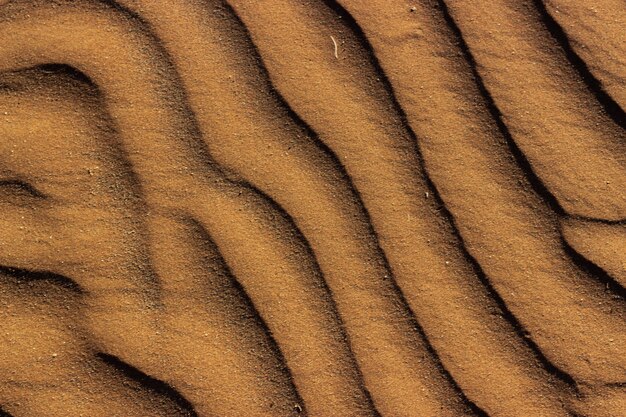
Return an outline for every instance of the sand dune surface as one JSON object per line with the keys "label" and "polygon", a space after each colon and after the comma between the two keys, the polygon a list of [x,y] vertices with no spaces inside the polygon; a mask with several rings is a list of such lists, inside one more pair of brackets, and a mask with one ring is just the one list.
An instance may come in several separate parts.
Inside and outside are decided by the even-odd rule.
{"label": "sand dune surface", "polygon": [[626,7],[619,0],[607,0],[596,5],[580,0],[4,0],[0,10],[0,417],[105,417],[164,416],[269,417],[626,416],[626,56]]}

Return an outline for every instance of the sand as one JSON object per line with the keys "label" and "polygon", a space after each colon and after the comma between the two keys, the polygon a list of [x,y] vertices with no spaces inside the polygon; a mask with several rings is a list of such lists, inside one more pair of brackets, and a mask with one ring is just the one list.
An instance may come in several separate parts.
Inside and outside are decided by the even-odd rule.
{"label": "sand", "polygon": [[618,0],[592,5],[582,0],[227,0],[4,0],[0,6],[0,416],[84,417],[187,416],[251,417],[298,416],[323,417],[569,416],[618,417],[626,415],[626,102],[626,7]]}

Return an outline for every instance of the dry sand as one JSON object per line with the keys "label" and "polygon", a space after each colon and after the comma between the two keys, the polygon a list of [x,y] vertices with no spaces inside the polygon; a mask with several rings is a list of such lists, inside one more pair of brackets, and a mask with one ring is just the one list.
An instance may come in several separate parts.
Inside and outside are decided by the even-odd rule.
{"label": "dry sand", "polygon": [[626,415],[626,124],[626,8],[621,0],[605,0],[595,7],[582,0],[4,0],[0,7],[0,416],[28,417],[291,416],[330,417],[563,416],[622,417]]}

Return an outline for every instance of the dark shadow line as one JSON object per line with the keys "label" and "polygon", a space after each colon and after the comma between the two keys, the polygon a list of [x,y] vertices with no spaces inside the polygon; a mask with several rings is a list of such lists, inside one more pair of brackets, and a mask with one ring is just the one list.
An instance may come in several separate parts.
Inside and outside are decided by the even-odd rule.
{"label": "dark shadow line", "polygon": [[9,179],[0,180],[0,190],[4,188],[5,189],[12,190],[21,194],[25,194],[29,196],[40,200],[44,200],[48,198],[48,196],[39,190],[33,185],[28,182],[18,179],[13,178]]}
{"label": "dark shadow line", "polygon": [[[175,92],[168,94],[167,104],[177,104],[166,109],[170,112],[176,113],[178,117],[188,122],[179,127],[185,131],[180,142],[189,147],[195,157],[199,158],[202,163],[215,169],[222,174],[223,172],[210,155],[208,148],[203,141],[197,118],[190,106],[184,84],[173,60],[164,44],[156,34],[151,24],[144,19],[141,15],[114,0],[96,0],[101,4],[139,26],[151,43],[149,47],[153,49],[159,61],[163,63],[164,69],[162,76],[164,80],[174,87]],[[133,178],[139,178],[136,173]],[[116,132],[120,131],[116,127]],[[133,166],[128,161],[129,166]]]}
{"label": "dark shadow line", "polygon": [[572,66],[577,72],[589,90],[594,96],[607,114],[619,127],[626,130],[626,114],[619,104],[610,96],[604,88],[601,82],[593,75],[585,61],[575,52],[567,35],[563,29],[550,13],[542,0],[531,0],[537,10],[543,23],[552,37],[558,44],[561,49]]}
{"label": "dark shadow line", "polygon": [[577,215],[568,215],[569,219],[585,222],[601,224],[611,226],[617,225],[622,226],[626,226],[626,219],[615,220],[611,220],[595,218]]}
{"label": "dark shadow line", "polygon": [[0,406],[0,417],[14,417],[11,414],[6,411]]}
{"label": "dark shadow line", "polygon": [[[137,205],[142,203],[140,196],[144,195],[137,173],[135,173],[132,165],[128,158],[127,153],[124,149],[123,142],[120,138],[119,130],[116,125],[115,121],[111,119],[110,113],[105,111],[107,106],[106,95],[98,85],[86,74],[80,70],[68,64],[55,62],[51,62],[46,64],[36,65],[32,67],[18,70],[15,72],[32,71],[30,70],[39,71],[50,76],[61,76],[65,77],[69,80],[73,80],[88,90],[91,100],[99,105],[103,110],[101,115],[106,122],[106,125],[102,127],[102,130],[113,135],[114,139],[111,147],[111,142],[107,142],[107,148],[112,154],[118,164],[122,166],[124,173],[128,179],[129,185],[132,191],[133,201],[133,206],[145,212],[145,207],[137,207]],[[4,181],[0,181],[0,187],[4,185],[17,188],[21,188],[37,197],[42,199],[51,198],[33,186],[33,185],[19,178]]]}
{"label": "dark shadow line", "polygon": [[[575,391],[576,384],[573,378],[550,362],[533,340],[527,338],[528,334],[518,320],[508,308],[506,304],[489,280],[478,262],[468,251],[453,216],[445,205],[436,186],[428,174],[423,157],[419,149],[417,137],[411,128],[406,114],[399,103],[393,88],[379,62],[371,45],[367,42],[367,38],[358,24],[348,12],[334,0],[322,0],[343,15],[345,22],[353,29],[365,50],[369,52],[371,62],[380,76],[382,83],[388,94],[405,130],[411,138],[414,145],[414,154],[421,168],[428,187],[433,191],[433,196],[436,202],[440,207],[440,214],[451,226],[452,232],[458,247],[487,291],[502,311],[504,317],[509,323],[523,342],[528,346],[544,369]],[[439,1],[438,7],[443,9],[448,24],[450,18],[444,3]],[[452,28],[456,35],[460,33],[454,24]]]}
{"label": "dark shadow line", "polygon": [[[134,11],[129,9],[126,6],[119,4],[117,0],[95,0],[100,3],[133,20],[143,25],[149,26],[140,14]],[[151,38],[153,36],[152,31],[150,31]]]}
{"label": "dark shadow line", "polygon": [[281,365],[282,371],[286,373],[291,384],[294,393],[300,406],[304,409],[306,406],[298,390],[293,377],[283,353],[272,332],[266,322],[260,314],[253,301],[243,286],[239,281],[226,261],[218,246],[211,236],[209,231],[197,220],[190,216],[186,216],[187,221],[190,223],[206,244],[210,246],[217,256],[220,269],[222,269],[246,308],[252,313],[252,318],[255,324],[259,326],[267,337],[269,341],[271,351],[277,358]]}
{"label": "dark shadow line", "polygon": [[626,381],[622,382],[615,382],[607,383],[603,385],[604,387],[613,388],[626,388]]}
{"label": "dark shadow line", "polygon": [[606,292],[613,297],[625,301],[626,299],[626,289],[605,270],[581,254],[572,246],[566,240],[561,232],[561,241],[563,249],[578,268],[595,277],[597,281],[605,287]]}
{"label": "dark shadow line", "polygon": [[35,281],[47,282],[66,289],[78,294],[83,294],[84,292],[82,288],[73,280],[62,275],[46,271],[31,270],[1,265],[0,268],[0,274],[7,276],[16,280],[19,282],[37,282]]}
{"label": "dark shadow line", "polygon": [[96,356],[105,363],[118,371],[128,378],[136,382],[150,390],[150,391],[168,399],[178,406],[185,415],[191,417],[198,417],[193,405],[186,398],[170,385],[164,382],[154,378],[146,374],[140,370],[124,362],[119,358],[110,354],[99,352]]}
{"label": "dark shadow line", "polygon": [[34,68],[41,70],[44,73],[48,74],[59,75],[61,74],[79,83],[88,85],[92,88],[97,89],[96,84],[85,74],[79,70],[67,64],[55,63],[48,63],[46,64],[39,65]]}

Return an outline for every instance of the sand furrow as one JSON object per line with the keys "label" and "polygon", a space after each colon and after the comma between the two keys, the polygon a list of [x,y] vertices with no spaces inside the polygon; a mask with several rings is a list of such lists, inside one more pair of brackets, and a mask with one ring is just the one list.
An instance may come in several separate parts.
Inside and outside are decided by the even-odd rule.
{"label": "sand furrow", "polygon": [[[384,132],[380,132],[381,128],[375,124],[383,119],[378,116],[370,116],[375,110],[383,106],[373,103],[370,98],[364,99],[365,90],[360,91],[353,87],[360,80],[351,80],[347,83],[349,69],[345,70],[346,75],[344,79],[340,79],[341,74],[336,75],[337,79],[331,79],[336,73],[335,65],[345,64],[345,58],[341,58],[339,64],[333,64],[334,59],[332,52],[328,54],[327,43],[321,35],[316,34],[316,47],[320,50],[302,52],[291,49],[285,38],[277,38],[281,35],[277,28],[279,23],[283,27],[290,25],[292,21],[305,20],[299,16],[294,15],[279,22],[273,16],[272,32],[255,32],[255,24],[247,21],[243,11],[241,13],[242,19],[247,23],[253,38],[260,49],[261,54],[269,69],[269,74],[273,77],[275,84],[292,106],[319,134],[321,139],[339,156],[360,192],[373,219],[375,227],[383,240],[383,248],[385,248],[384,235],[378,227],[382,218],[389,222],[393,219],[398,226],[393,240],[386,241],[393,244],[404,244],[404,240],[408,239],[404,255],[397,248],[393,248],[399,265],[411,263],[405,267],[403,277],[396,273],[402,287],[408,283],[406,276],[414,277],[417,273],[416,269],[422,272],[426,272],[425,268],[417,269],[418,260],[426,253],[433,253],[429,240],[425,238],[420,239],[419,233],[407,234],[409,230],[424,230],[424,225],[417,229],[413,225],[424,217],[423,212],[427,212],[426,216],[432,218],[433,214],[426,208],[416,212],[412,206],[426,199],[426,204],[432,204],[433,192],[428,200],[428,186],[423,183],[423,189],[410,196],[404,191],[400,192],[406,196],[401,199],[395,194],[391,194],[390,190],[398,189],[399,185],[406,189],[410,186],[406,179],[413,181],[412,175],[419,178],[420,173],[414,173],[405,177],[395,176],[396,180],[385,180],[384,184],[377,191],[362,185],[373,175],[366,171],[374,167],[379,168],[383,179],[392,175],[403,165],[402,157],[393,157],[393,163],[381,164],[381,159],[388,155],[390,151],[381,152],[382,144],[374,148],[356,145],[355,140],[362,138],[366,140],[373,137],[381,138],[394,137]],[[327,66],[333,65],[333,70],[329,69],[323,72],[318,71],[319,77],[326,84],[322,84],[318,79],[307,84],[310,75],[305,68],[295,68],[280,64],[292,60],[297,60],[301,62],[329,62]],[[312,92],[303,88],[318,88],[322,85],[326,87],[319,101],[328,99],[328,103],[322,103],[317,107],[313,102],[309,108],[305,102],[307,96],[312,96]],[[406,205],[402,204],[397,207],[389,207],[384,215],[377,218],[374,208],[378,209],[375,205],[397,203],[406,201]],[[414,298],[414,310],[418,309],[421,312],[427,311],[432,305],[432,301],[425,295],[418,304]],[[311,37],[313,29],[308,28],[305,34],[301,24],[298,28],[298,33],[303,33],[302,38],[297,40],[300,46]],[[363,160],[367,152],[371,152],[364,164],[358,167],[350,162],[350,158]],[[340,36],[335,33],[344,46],[340,50],[345,56],[347,47],[346,35]],[[449,301],[442,301],[437,313],[441,315]],[[345,124],[345,129],[361,129],[351,135],[347,132],[341,132]],[[420,291],[416,289],[418,282],[413,278],[413,297]],[[439,228],[438,216],[434,216],[435,230]],[[394,262],[391,252],[386,250],[391,262],[393,268]],[[310,53],[306,58],[301,56],[296,57],[297,52],[301,54]],[[390,215],[393,211],[406,214],[394,216]],[[445,267],[446,259],[439,258],[442,266]],[[270,18],[263,16],[258,18],[260,22]],[[406,146],[411,150],[412,142],[405,142]],[[276,45],[285,45],[281,50],[276,50]],[[312,27],[314,17],[309,17],[309,23]],[[429,275],[436,279],[438,275],[429,272]],[[433,291],[436,286],[434,282],[429,290]],[[414,245],[416,240],[421,240],[419,246]],[[358,111],[351,112],[351,108],[358,107]],[[450,317],[451,313],[446,312],[443,317]],[[358,118],[359,123],[349,123]],[[374,193],[380,193],[380,198],[376,198]],[[397,116],[389,118],[397,122]],[[293,58],[284,60],[285,55]],[[386,121],[380,125],[389,126]],[[423,318],[418,314],[421,324]],[[408,139],[405,132],[403,139]],[[398,233],[403,228],[406,232]],[[457,293],[460,297],[465,298],[465,296]],[[325,32],[332,33],[328,28]],[[437,317],[435,313],[430,316]],[[251,15],[257,12],[251,11]],[[319,118],[325,118],[322,122]],[[393,147],[389,147],[393,153]],[[389,193],[386,197],[383,193]],[[331,96],[330,99],[324,96]],[[414,256],[408,254],[412,252]]]}
{"label": "sand furrow", "polygon": [[148,391],[152,391],[170,400],[185,416],[194,417],[198,417],[193,405],[184,397],[168,384],[156,379],[125,363],[115,356],[99,352],[96,356],[103,362],[110,366],[129,379],[137,382],[146,387]]}
{"label": "sand furrow", "polygon": [[[473,275],[472,268],[457,254],[457,258],[444,261],[450,266],[442,273],[437,274],[421,269],[421,280],[427,274],[434,282],[439,281],[438,290],[441,298],[438,302],[428,301],[428,307],[418,307],[420,321],[431,335],[437,349],[444,358],[444,362],[468,395],[485,409],[495,414],[510,415],[512,408],[524,416],[537,410],[525,407],[542,407],[540,403],[530,404],[525,400],[529,390],[541,392],[546,381],[551,379],[550,375],[543,374],[544,383],[537,383],[542,371],[539,364],[529,373],[528,364],[534,362],[533,353],[526,351],[524,365],[517,365],[525,348],[513,329],[501,317],[503,313],[496,304],[489,300],[490,293],[481,287],[479,277],[475,276],[473,285],[468,285],[466,275]],[[404,100],[414,99],[412,103],[423,102],[433,95],[429,92],[442,90],[442,85],[427,85],[424,80],[454,81],[457,73],[452,65],[444,58],[434,64],[429,62],[433,72],[405,71],[413,59],[423,62],[438,56],[455,55],[454,52],[424,50],[424,45],[408,42],[413,24],[422,30],[425,42],[436,39],[435,45],[449,45],[454,43],[436,34],[425,32],[430,10],[422,10],[411,15],[408,8],[387,8],[382,4],[357,5],[348,2],[347,6],[365,27],[367,33],[378,34],[384,26],[388,32],[372,40],[380,42],[381,63],[385,69],[400,77],[404,75],[414,83],[424,89],[423,97],[400,96]],[[429,103],[417,112],[410,112],[410,118],[419,113],[421,124],[439,114],[450,115],[450,109],[438,107],[439,103]],[[544,395],[546,400],[542,405],[556,413],[563,410],[556,390]],[[471,353],[451,349],[456,338],[470,341]],[[449,304],[453,299],[463,313],[462,319],[449,310]],[[454,333],[445,328],[445,321],[463,323]],[[481,398],[480,394],[485,383],[485,374],[487,381],[494,379],[488,394]],[[511,379],[516,381],[519,396],[511,396]],[[405,32],[399,32],[397,27],[382,22],[397,22],[404,25]],[[413,85],[396,85],[401,92],[413,91]],[[439,125],[434,128],[449,135],[454,132]],[[435,29],[446,23],[435,21],[430,23]],[[413,23],[416,15],[425,16],[424,20]],[[494,359],[484,363],[484,357],[493,355]],[[456,153],[442,146],[442,152]],[[478,303],[463,299],[469,295]],[[507,388],[498,396],[497,389],[503,389],[506,384]],[[449,104],[456,110],[458,104],[453,101]],[[494,360],[502,360],[501,364],[495,365]],[[405,68],[403,72],[393,64]],[[463,85],[459,90],[466,90],[467,86]],[[453,85],[442,91],[452,90]],[[517,366],[518,372],[511,372]],[[494,318],[500,314],[500,320]],[[467,81],[471,84],[471,76]]]}
{"label": "sand furrow", "polygon": [[604,270],[622,287],[619,293],[623,295],[623,290],[626,286],[626,254],[624,250],[626,246],[626,224],[607,224],[585,220],[568,218],[561,221],[562,234],[566,242],[578,253]]}
{"label": "sand furrow", "polygon": [[5,410],[15,416],[54,416],[69,415],[110,416],[147,415],[190,416],[187,412],[158,392],[116,371],[99,359],[92,346],[85,342],[86,331],[76,324],[75,317],[84,313],[84,307],[76,295],[53,283],[18,279],[2,274],[0,289],[0,303],[2,307],[2,334],[0,342],[3,348],[12,350],[10,355],[2,355],[0,365],[0,400]]}
{"label": "sand furrow", "polygon": [[[76,5],[36,5],[19,25],[13,20],[5,21],[2,29],[30,42],[31,48],[26,48],[23,42],[3,45],[4,67],[27,67],[52,62],[62,62],[73,66],[89,76],[105,92],[105,100],[122,138],[123,146],[140,180],[148,211],[171,210],[180,205],[193,205],[189,209],[199,220],[209,225],[208,230],[222,229],[214,235],[219,246],[227,246],[233,255],[245,251],[233,266],[236,275],[241,274],[244,287],[251,286],[264,301],[258,303],[287,358],[304,398],[316,391],[344,385],[341,381],[345,375],[332,372],[343,359],[349,361],[350,355],[333,308],[320,281],[314,261],[308,257],[307,250],[298,243],[299,237],[289,231],[290,225],[253,191],[228,182],[203,154],[186,117],[185,107],[171,102],[180,97],[180,93],[172,92],[170,84],[176,85],[176,78],[164,78],[167,68],[158,49],[148,56],[150,39],[132,28],[132,23],[106,9],[90,3],[80,7]],[[107,27],[106,42],[111,49],[109,55],[90,47],[90,42],[103,36],[97,32]],[[142,342],[119,338],[115,342],[118,347],[128,342],[154,346],[154,329],[137,333],[152,340]],[[126,40],[126,32],[133,33],[144,46],[134,48]],[[276,286],[293,289],[294,297],[284,297]],[[260,286],[259,276],[271,278],[270,285]],[[328,378],[319,378],[321,366],[326,366]],[[156,160],[145,156],[155,150],[161,156]],[[316,362],[295,360],[300,356],[316,358]],[[87,37],[75,39],[73,33],[91,33]],[[149,151],[142,144],[145,139],[152,145]],[[294,401],[293,413],[303,407]],[[46,6],[54,9],[54,13],[46,13]],[[146,223],[148,228],[155,224],[149,219]],[[127,351],[137,352],[140,348],[136,346]],[[198,191],[189,194],[188,189],[193,187]],[[18,46],[22,54],[14,55]],[[246,279],[251,273],[255,280]],[[224,221],[230,217],[232,224]]]}
{"label": "sand furrow", "polygon": [[[621,378],[623,368],[617,352],[624,348],[616,340],[623,340],[622,321],[622,301],[612,299],[597,282],[594,276],[567,259],[568,255],[562,246],[556,218],[533,191],[508,152],[507,145],[485,106],[479,108],[480,94],[478,87],[466,86],[459,88],[457,74],[463,70],[463,63],[456,62],[454,57],[463,56],[458,52],[432,49],[446,44],[454,47],[455,39],[426,45],[400,35],[396,38],[398,49],[388,61],[393,65],[406,42],[412,41],[415,48],[430,48],[430,54],[425,54],[423,60],[438,60],[441,66],[437,74],[404,73],[393,67],[398,93],[419,138],[424,138],[422,147],[429,172],[455,218],[464,240],[514,314],[519,318],[530,335],[558,366],[583,379],[605,378],[606,382]],[[563,299],[541,298],[547,291],[542,286],[556,286]],[[580,338],[573,351],[567,352],[568,345],[562,346],[561,339]],[[416,16],[428,16],[437,12],[437,7],[427,10],[415,11]],[[588,314],[598,319],[583,332],[579,331],[588,319]],[[473,95],[462,101],[456,91],[473,91]],[[473,76],[467,64],[464,69],[466,81],[471,83]],[[471,163],[459,165],[456,158],[460,155]],[[594,334],[599,320],[607,327]],[[481,197],[470,200],[461,198],[466,193]],[[410,25],[416,18],[407,13],[406,25]],[[425,34],[427,21],[416,23]],[[587,360],[597,365],[589,367],[582,355],[589,355]],[[456,121],[450,116],[456,113],[464,121]],[[434,90],[441,91],[436,98],[428,93]],[[432,31],[444,26],[431,24]],[[415,58],[415,50],[411,49],[411,59]],[[446,69],[452,78],[444,78]],[[577,280],[584,282],[584,292]],[[599,364],[607,364],[600,372]],[[438,79],[440,84],[429,84]],[[583,294],[586,304],[579,299]],[[599,338],[609,333],[603,341]],[[432,39],[432,33],[424,39]],[[545,332],[546,336],[534,336]],[[465,131],[458,126],[467,126]]]}
{"label": "sand furrow", "polygon": [[[159,2],[146,2],[134,7],[143,15],[152,17],[151,24],[166,44],[188,88],[191,103],[212,154],[229,168],[267,193],[290,214],[311,245],[334,297],[351,341],[358,362],[366,380],[383,382],[408,371],[407,360],[417,372],[430,372],[415,361],[427,352],[411,347],[419,342],[407,310],[400,307],[402,300],[395,292],[384,258],[379,251],[367,218],[342,169],[327,151],[317,144],[312,134],[290,117],[290,112],[272,92],[270,84],[256,81],[264,75],[256,66],[252,49],[234,17],[229,18],[229,10],[218,2],[211,8],[198,8],[196,3],[190,2],[176,10],[178,15],[197,16],[197,24],[181,28],[175,25],[175,16],[159,15]],[[358,408],[339,408],[339,404],[327,403],[329,413],[354,413]],[[202,48],[187,50],[185,44],[191,35]],[[214,95],[224,98],[219,107],[210,97]],[[243,61],[239,55],[243,49],[251,59]],[[215,56],[214,61],[201,58],[207,56]],[[215,78],[205,75],[216,70]],[[229,74],[226,81],[218,74]],[[407,373],[407,381],[414,377]]]}
{"label": "sand furrow", "polygon": [[[513,138],[528,158],[534,169],[568,214],[608,220],[620,220],[626,217],[626,200],[621,192],[626,186],[625,133],[604,111],[592,92],[584,82],[544,23],[541,12],[532,1],[512,2],[502,0],[494,3],[456,1],[449,4],[450,12],[457,23],[476,61],[480,75],[501,112]],[[510,48],[500,48],[504,41]]]}
{"label": "sand furrow", "polygon": [[606,0],[601,3],[592,4],[571,0],[544,0],[544,7],[553,19],[559,24],[570,41],[572,49],[580,56],[595,78],[601,83],[595,87],[606,91],[609,96],[604,98],[607,102],[609,109],[624,122],[624,114],[623,110],[626,106],[626,50],[624,44],[624,37],[623,28],[626,24],[626,9],[623,3],[618,0]]}
{"label": "sand furrow", "polygon": [[[118,322],[118,326],[109,329],[101,327],[103,341],[123,338],[126,332],[141,334],[154,319],[149,306],[158,304],[157,284],[141,252],[141,222],[137,220],[140,210],[135,197],[133,179],[116,150],[115,139],[98,118],[87,116],[97,109],[90,86],[83,85],[86,93],[83,97],[79,92],[81,85],[76,83],[64,72],[52,72],[37,69],[11,74],[2,81],[9,92],[2,94],[4,121],[2,127],[3,171],[16,172],[43,195],[43,199],[28,195],[5,194],[0,202],[2,213],[0,218],[5,234],[0,243],[0,258],[2,264],[19,268],[50,272],[68,277],[85,291],[90,305],[88,320],[95,324],[104,319]],[[148,340],[137,337],[137,348]],[[40,122],[34,126],[28,122],[34,118]]]}
{"label": "sand furrow", "polygon": [[50,271],[36,271],[4,266],[0,266],[0,272],[3,276],[17,281],[28,282],[42,282],[54,285],[79,294],[83,293],[82,289],[71,279],[65,276],[49,272]]}
{"label": "sand furrow", "polygon": [[184,387],[188,397],[201,415],[220,416],[253,416],[288,415],[301,400],[295,391],[288,371],[284,367],[282,355],[271,336],[269,329],[250,300],[232,275],[212,240],[197,222],[177,216],[170,218],[161,218],[155,239],[154,252],[155,265],[162,282],[164,307],[167,311],[162,321],[163,329],[159,336],[160,356],[167,358],[161,363],[155,363],[155,367],[177,386]]}

